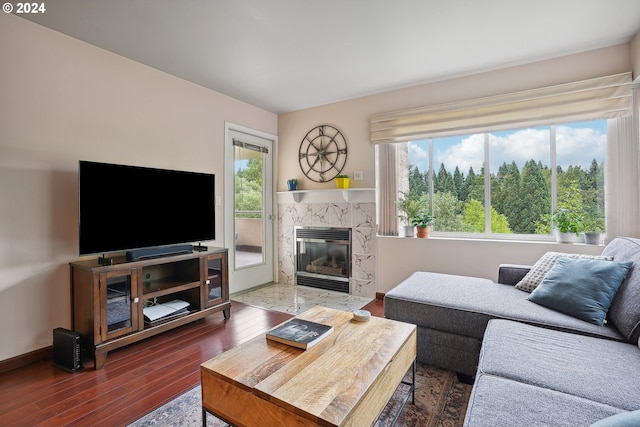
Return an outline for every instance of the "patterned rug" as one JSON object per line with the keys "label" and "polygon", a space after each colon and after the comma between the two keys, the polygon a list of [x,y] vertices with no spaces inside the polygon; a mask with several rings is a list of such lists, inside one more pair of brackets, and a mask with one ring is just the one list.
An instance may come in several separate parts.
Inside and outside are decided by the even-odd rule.
{"label": "patterned rug", "polygon": [[[416,371],[416,401],[414,406],[408,400],[395,426],[448,427],[462,426],[472,386],[458,381],[456,375],[452,372],[418,364]],[[202,427],[201,400],[201,388],[197,386],[157,409],[134,422],[129,427],[159,426],[166,427]],[[401,384],[382,413],[375,427],[387,427],[391,425],[404,396],[409,387]],[[209,414],[207,420],[207,427],[222,427],[228,425]],[[404,380],[411,381],[409,372]]]}

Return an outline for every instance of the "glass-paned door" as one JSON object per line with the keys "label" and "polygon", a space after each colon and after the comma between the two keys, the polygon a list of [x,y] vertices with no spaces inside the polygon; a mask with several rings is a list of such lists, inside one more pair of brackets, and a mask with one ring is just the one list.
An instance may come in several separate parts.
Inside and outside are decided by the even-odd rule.
{"label": "glass-paned door", "polygon": [[[274,281],[273,237],[272,162],[273,141],[248,131],[229,129],[227,143],[229,155],[225,158],[233,167],[227,166],[227,183],[226,190],[227,196],[225,216],[231,220],[225,222],[225,242],[230,251],[230,291],[235,292]],[[233,183],[231,189],[229,183]]]}
{"label": "glass-paned door", "polygon": [[262,147],[250,145],[239,140],[234,140],[235,217],[235,262],[236,268],[241,268],[264,262],[264,235],[263,231],[264,209],[263,179],[264,171],[264,163]]}

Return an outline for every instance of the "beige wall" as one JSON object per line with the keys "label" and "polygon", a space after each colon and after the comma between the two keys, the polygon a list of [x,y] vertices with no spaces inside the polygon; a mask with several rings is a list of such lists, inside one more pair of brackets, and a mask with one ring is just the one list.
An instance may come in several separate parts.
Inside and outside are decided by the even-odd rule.
{"label": "beige wall", "polygon": [[335,188],[334,182],[324,183],[315,183],[305,178],[300,170],[297,155],[301,140],[310,129],[320,124],[331,124],[341,130],[347,139],[349,152],[344,171],[351,176],[356,169],[364,171],[364,181],[351,182],[353,187],[375,187],[374,164],[374,149],[370,142],[370,116],[376,113],[400,110],[512,92],[623,72],[631,71],[629,43],[616,46],[522,66],[508,68],[445,81],[422,85],[280,115],[278,119],[279,126],[279,171],[277,177],[277,191],[285,191],[287,178],[298,178],[299,189]]}
{"label": "beige wall", "polygon": [[[375,153],[370,141],[369,122],[371,114],[456,101],[512,92],[631,71],[630,43],[530,64],[502,69],[470,76],[408,88],[291,113],[279,115],[279,171],[277,177],[277,189],[285,191],[287,178],[298,177],[301,189],[330,188],[335,184],[316,184],[304,179],[298,166],[297,153],[301,138],[314,126],[325,123],[334,125],[343,131],[349,143],[349,157],[344,169],[351,175],[354,170],[364,170],[364,181],[353,185],[360,187],[375,187]],[[419,270],[474,275],[495,279],[499,263],[516,263],[531,264],[546,250],[601,252],[601,247],[591,247],[537,243],[477,241],[456,239],[445,240],[435,239],[428,241],[382,237],[377,239],[377,292],[386,292],[412,272]]]}
{"label": "beige wall", "polygon": [[[78,260],[77,207],[77,163],[80,159],[216,173],[216,194],[223,196],[224,122],[228,121],[271,134],[277,134],[277,118],[274,114],[131,61],[9,14],[0,14],[0,335],[0,361],[51,345],[53,327],[71,327],[68,261]],[[216,245],[224,244],[223,209],[216,207]]]}

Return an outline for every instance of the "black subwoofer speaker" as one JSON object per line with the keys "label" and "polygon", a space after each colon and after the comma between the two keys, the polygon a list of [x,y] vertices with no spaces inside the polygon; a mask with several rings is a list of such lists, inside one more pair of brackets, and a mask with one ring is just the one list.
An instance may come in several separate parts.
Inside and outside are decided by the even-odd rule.
{"label": "black subwoofer speaker", "polygon": [[77,332],[68,330],[63,328],[57,328],[53,330],[53,365],[68,372],[75,372],[83,368],[81,357],[81,336]]}

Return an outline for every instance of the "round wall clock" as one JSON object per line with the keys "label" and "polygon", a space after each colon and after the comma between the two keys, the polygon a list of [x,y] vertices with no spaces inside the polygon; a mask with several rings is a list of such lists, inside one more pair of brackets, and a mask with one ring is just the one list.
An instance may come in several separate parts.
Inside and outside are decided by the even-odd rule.
{"label": "round wall clock", "polygon": [[320,125],[310,130],[301,141],[299,152],[299,161],[300,167],[305,176],[315,182],[326,182],[336,177],[341,172],[345,165],[347,157],[347,143],[345,137],[339,130],[332,126],[328,125]]}

